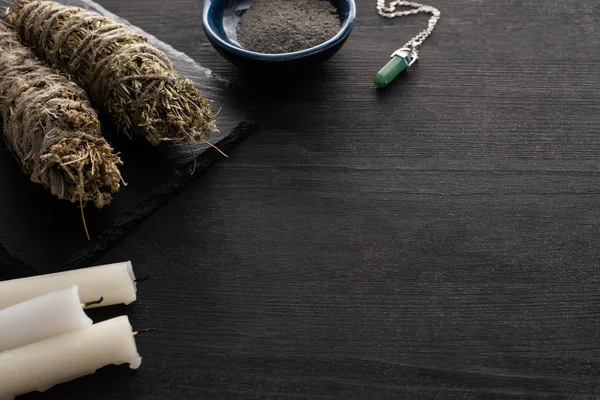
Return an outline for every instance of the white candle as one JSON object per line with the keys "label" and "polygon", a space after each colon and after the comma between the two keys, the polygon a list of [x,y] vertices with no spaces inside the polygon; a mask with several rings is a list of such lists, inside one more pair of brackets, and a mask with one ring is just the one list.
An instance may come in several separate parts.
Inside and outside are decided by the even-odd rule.
{"label": "white candle", "polygon": [[118,304],[130,304],[136,300],[136,284],[131,262],[124,262],[75,270],[58,273],[0,282],[0,309],[8,307],[42,295],[74,285],[79,286],[79,294],[83,303],[92,302],[103,296],[103,302],[92,307],[108,306]]}
{"label": "white candle", "polygon": [[40,297],[0,310],[0,352],[16,348],[76,330],[91,326],[93,321],[83,311],[77,286],[73,286],[67,289],[49,293]]}
{"label": "white candle", "polygon": [[138,354],[132,329],[127,316],[122,316],[78,330],[15,349],[0,353],[0,399],[4,400],[33,391],[44,391],[58,384],[91,374],[101,367],[129,363],[130,368],[137,369],[141,364],[141,358]]}

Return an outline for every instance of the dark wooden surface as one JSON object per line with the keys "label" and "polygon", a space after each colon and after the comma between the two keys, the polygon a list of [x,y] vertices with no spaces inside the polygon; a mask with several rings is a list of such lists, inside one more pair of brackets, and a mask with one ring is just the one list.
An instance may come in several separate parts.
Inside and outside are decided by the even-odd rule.
{"label": "dark wooden surface", "polygon": [[214,52],[200,30],[200,1],[99,0],[108,8],[258,95],[263,127],[146,221],[98,262],[132,259],[139,274],[154,277],[140,286],[137,305],[103,311],[96,319],[127,312],[136,328],[156,327],[157,331],[137,338],[145,362],[137,373],[114,367],[31,399],[367,398],[600,398],[600,201],[600,52],[600,6],[593,0],[563,2],[447,0],[432,1],[444,14],[439,26],[424,47],[419,64],[383,93],[372,89],[372,77],[391,52],[424,26],[426,18],[385,21],[374,13],[375,0],[358,0],[358,20],[352,36],[339,54],[316,73],[263,83],[242,75]]}

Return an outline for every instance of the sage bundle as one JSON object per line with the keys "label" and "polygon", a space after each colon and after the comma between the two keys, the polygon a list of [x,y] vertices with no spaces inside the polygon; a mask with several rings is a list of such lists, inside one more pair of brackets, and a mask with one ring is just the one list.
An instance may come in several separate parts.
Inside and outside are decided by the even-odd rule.
{"label": "sage bundle", "polygon": [[96,13],[76,7],[64,6],[52,1],[20,0],[8,9],[5,19],[17,32],[24,43],[32,48],[37,55],[53,67],[69,75],[87,91],[93,105],[103,113],[109,115],[119,130],[129,136],[140,135],[154,145],[164,141],[201,141],[217,128],[208,101],[199,92],[190,81],[182,78],[176,74],[168,57],[126,26],[115,22]]}
{"label": "sage bundle", "polygon": [[16,34],[0,24],[0,114],[2,118],[4,136],[8,147],[20,164],[23,171],[35,182],[41,184],[59,198],[80,203],[91,202],[100,208],[110,203],[113,193],[119,190],[122,178],[118,168],[122,161],[102,136],[98,117],[88,100],[84,90],[71,81],[47,67],[28,49],[21,44]]}

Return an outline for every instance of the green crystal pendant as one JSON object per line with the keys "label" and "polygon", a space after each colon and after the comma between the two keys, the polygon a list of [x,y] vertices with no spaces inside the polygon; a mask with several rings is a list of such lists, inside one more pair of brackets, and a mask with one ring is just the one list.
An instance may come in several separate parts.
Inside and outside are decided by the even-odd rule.
{"label": "green crystal pendant", "polygon": [[403,71],[412,65],[418,58],[417,53],[413,50],[404,48],[397,51],[392,54],[391,59],[375,76],[375,86],[378,88],[383,88],[387,86]]}

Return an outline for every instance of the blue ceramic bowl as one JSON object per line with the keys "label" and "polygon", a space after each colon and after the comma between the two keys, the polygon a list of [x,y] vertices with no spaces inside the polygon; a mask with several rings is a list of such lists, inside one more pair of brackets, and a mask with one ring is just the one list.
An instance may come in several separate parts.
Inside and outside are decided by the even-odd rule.
{"label": "blue ceramic bowl", "polygon": [[203,17],[203,27],[211,43],[220,54],[230,61],[239,66],[260,69],[272,67],[290,67],[294,66],[303,67],[314,65],[326,60],[335,54],[342,46],[350,34],[355,20],[356,8],[354,0],[330,0],[337,8],[342,22],[340,31],[331,39],[315,47],[291,53],[271,54],[258,53],[244,49],[237,41],[237,26],[242,15],[250,7],[254,0],[204,0]]}

